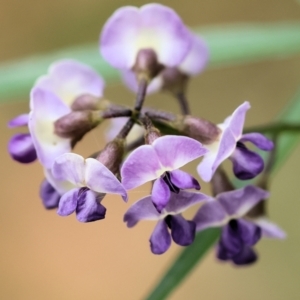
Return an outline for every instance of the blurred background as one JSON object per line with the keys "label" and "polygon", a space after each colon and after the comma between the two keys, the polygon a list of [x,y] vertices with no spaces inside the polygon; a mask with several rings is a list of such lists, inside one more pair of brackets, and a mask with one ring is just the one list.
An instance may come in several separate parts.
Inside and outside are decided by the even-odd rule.
{"label": "blurred background", "polygon": [[[0,260],[0,299],[74,299],[127,299],[132,300],[144,298],[162,275],[180,250],[174,243],[166,255],[156,256],[151,254],[148,240],[155,224],[151,222],[142,222],[132,229],[127,229],[121,218],[128,207],[119,197],[107,196],[103,202],[108,210],[106,220],[87,224],[78,223],[73,215],[66,218],[58,217],[55,211],[45,211],[38,196],[39,185],[43,177],[41,167],[36,163],[25,166],[12,161],[6,151],[6,145],[13,131],[6,129],[7,121],[17,115],[28,111],[28,98],[11,99],[0,104],[1,140],[1,159]],[[250,267],[238,268],[215,261],[213,250],[169,298],[173,300],[186,299],[258,299],[275,300],[300,298],[300,211],[299,182],[300,156],[298,147],[274,179],[271,189],[272,197],[269,202],[269,212],[272,219],[288,232],[288,238],[285,242],[262,240],[257,247],[260,257],[258,263]],[[1,39],[0,63],[38,53],[44,53],[64,47],[90,42],[97,44],[101,28],[113,11],[123,5],[144,5],[147,1],[55,0],[50,1],[30,0],[0,0],[0,35]],[[247,116],[247,126],[268,123],[279,114],[298,89],[300,80],[300,55],[291,57],[223,68],[210,69],[191,81],[189,93],[193,114],[219,123],[246,99],[253,105]],[[300,21],[300,2],[295,0],[185,0],[159,1],[174,8],[190,27],[220,25],[230,23],[269,23],[281,21]],[[104,146],[103,127],[89,134],[75,151],[87,155]],[[133,96],[124,86],[114,84],[107,87],[105,94],[106,98],[122,103],[133,104]],[[156,107],[178,111],[175,101],[167,94],[150,96],[146,104]],[[146,185],[130,193],[130,204],[149,193],[150,186]],[[209,187],[203,184],[203,192],[209,192]],[[195,175],[194,164],[188,167]]]}

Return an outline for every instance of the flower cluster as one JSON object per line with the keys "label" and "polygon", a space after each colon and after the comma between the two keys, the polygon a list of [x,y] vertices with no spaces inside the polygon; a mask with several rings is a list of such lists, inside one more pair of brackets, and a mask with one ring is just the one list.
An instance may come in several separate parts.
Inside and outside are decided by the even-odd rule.
{"label": "flower cluster", "polygon": [[[115,104],[103,98],[104,82],[100,75],[88,66],[73,60],[61,60],[51,65],[47,74],[37,80],[30,93],[29,114],[20,115],[9,122],[10,128],[27,126],[29,132],[15,135],[9,142],[8,149],[12,158],[21,163],[31,163],[37,159],[43,168],[45,177],[39,192],[46,209],[56,209],[59,216],[67,216],[75,212],[79,222],[90,222],[105,219],[106,209],[102,203],[106,194],[119,194],[126,203],[128,198],[127,191],[152,181],[151,194],[134,203],[125,213],[124,220],[128,227],[132,227],[142,220],[156,220],[157,224],[150,238],[150,249],[155,254],[161,254],[167,251],[172,241],[181,246],[187,246],[194,242],[196,233],[211,227],[222,227],[222,233],[217,246],[217,257],[221,260],[229,260],[238,265],[253,263],[257,257],[253,247],[262,236],[284,239],[284,233],[262,214],[255,216],[250,212],[269,196],[269,192],[255,185],[249,185],[241,189],[234,189],[220,165],[228,158],[233,163],[233,174],[240,180],[253,179],[264,171],[264,161],[258,153],[247,148],[248,141],[262,151],[272,151],[274,143],[259,132],[243,133],[246,113],[251,105],[244,101],[222,124],[216,124],[192,115],[186,97],[187,83],[191,77],[203,71],[209,60],[208,47],[203,39],[191,32],[172,9],[159,4],[149,4],[138,8],[129,6],[118,9],[105,24],[100,37],[100,53],[114,67],[120,70],[125,83],[137,94],[134,107],[130,108]],[[112,120],[107,136],[109,142],[100,149],[96,149],[90,157],[85,158],[73,152],[74,147],[86,134],[107,119]],[[146,93],[168,91],[178,102],[181,109],[180,115],[143,106]],[[180,169],[187,164],[200,159],[197,171],[201,179],[212,184],[213,197],[198,192],[201,188],[197,178]],[[188,220],[181,214],[189,208],[198,204],[199,208],[192,220]]]}

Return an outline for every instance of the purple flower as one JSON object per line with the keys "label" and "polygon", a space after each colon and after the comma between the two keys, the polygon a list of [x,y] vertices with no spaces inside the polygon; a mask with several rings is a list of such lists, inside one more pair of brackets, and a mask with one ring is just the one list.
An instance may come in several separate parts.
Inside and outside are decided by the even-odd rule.
{"label": "purple flower", "polygon": [[132,6],[128,6],[120,8],[108,19],[102,31],[100,45],[101,55],[113,66],[120,69],[132,69],[136,61],[138,53],[142,50],[153,50],[159,63],[165,66],[174,67],[181,63],[191,47],[191,37],[188,30],[174,10],[160,4],[148,4],[139,8]]}
{"label": "purple flower", "polygon": [[245,146],[244,142],[251,142],[258,148],[265,151],[269,151],[273,149],[273,142],[268,139],[260,133],[254,133],[242,134],[245,119],[245,115],[250,106],[249,102],[245,102],[237,108],[230,117],[227,118],[222,124],[218,125],[221,130],[220,136],[216,141],[209,145],[204,145],[209,151],[204,157],[197,170],[199,174],[204,181],[210,181],[214,173],[218,167],[226,158],[230,158],[233,164],[233,171],[237,178],[244,180],[253,178],[259,174],[264,168],[264,162],[260,155],[250,150]]}
{"label": "purple flower", "polygon": [[195,229],[196,227],[194,222],[185,220],[181,214],[183,211],[197,203],[204,201],[208,198],[205,194],[182,191],[179,194],[171,193],[170,200],[163,210],[159,213],[153,204],[151,197],[150,195],[134,203],[128,210],[124,216],[124,220],[129,228],[135,226],[140,220],[157,220],[158,222],[150,238],[150,247],[153,254],[162,254],[167,251],[171,244],[171,237],[176,244],[183,246],[188,246],[194,241],[195,235]]}
{"label": "purple flower", "polygon": [[248,218],[243,218],[255,205],[269,196],[268,192],[257,187],[249,185],[244,188],[218,194],[215,199],[211,198],[210,200],[203,204],[196,214],[193,220],[196,224],[197,231],[201,231],[210,227],[223,227],[221,237],[217,249],[217,257],[222,260],[229,260],[238,265],[242,265],[251,263],[255,261],[257,257],[252,247],[257,243],[259,239],[263,236],[281,239],[285,237],[285,233],[277,226],[264,218],[254,219]]}
{"label": "purple flower", "polygon": [[79,155],[71,153],[66,153],[56,158],[52,168],[53,177],[58,181],[71,183],[70,184],[74,186],[60,198],[58,210],[58,214],[62,216],[67,216],[76,211],[77,219],[81,222],[89,222],[103,219],[105,216],[106,209],[101,203],[102,200],[107,193],[121,195],[124,201],[127,201],[127,193],[122,185],[110,170],[97,160],[92,158],[85,159]]}
{"label": "purple flower", "polygon": [[130,154],[125,161],[121,169],[122,182],[126,190],[135,188],[151,180],[155,180],[152,190],[152,200],[158,211],[161,211],[168,203],[172,192],[177,193],[182,189],[189,189],[193,188],[199,190],[200,186],[197,180],[187,173],[178,169],[193,160],[203,155],[207,152],[198,141],[187,137],[179,136],[164,136],[158,138],[150,145],[144,145],[139,147]]}
{"label": "purple flower", "polygon": [[53,209],[58,207],[59,201],[61,196],[56,190],[49,182],[46,178],[42,183],[40,187],[40,197],[45,208],[48,209]]}

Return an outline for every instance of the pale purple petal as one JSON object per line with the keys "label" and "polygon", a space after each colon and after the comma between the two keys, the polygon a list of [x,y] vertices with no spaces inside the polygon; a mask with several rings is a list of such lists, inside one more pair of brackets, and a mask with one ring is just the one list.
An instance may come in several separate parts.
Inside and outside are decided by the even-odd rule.
{"label": "pale purple petal", "polygon": [[205,201],[207,201],[210,197],[202,193],[197,193],[184,191],[180,191],[178,194],[172,193],[171,192],[171,197],[169,202],[165,208],[165,212],[167,213],[174,214],[178,214],[186,210],[190,207],[198,203]]}
{"label": "pale purple petal", "polygon": [[234,217],[239,218],[245,215],[252,208],[259,202],[264,200],[269,197],[269,192],[255,186],[249,185],[246,187],[232,191],[222,193],[216,196],[216,200],[219,201],[228,215]]}
{"label": "pale purple petal", "polygon": [[58,208],[57,213],[61,216],[67,216],[71,214],[76,210],[78,198],[78,195],[80,188],[75,188],[65,193],[60,199]]}
{"label": "pale purple petal", "polygon": [[191,33],[192,37],[192,46],[189,51],[182,63],[179,65],[178,69],[183,73],[190,76],[194,76],[198,74],[203,71],[207,64],[209,59],[209,50],[207,45],[204,40],[199,37],[196,35]]}
{"label": "pale purple petal", "polygon": [[160,176],[161,167],[158,156],[155,151],[153,147],[149,145],[143,145],[134,150],[127,158],[123,164],[121,170],[122,183],[126,190],[132,189],[137,187],[147,182],[155,179]]}
{"label": "pale purple petal", "polygon": [[153,203],[156,208],[158,212],[161,212],[165,207],[169,201],[171,194],[170,190],[168,186],[163,179],[163,178],[160,177],[154,182],[151,194],[152,199]]}
{"label": "pale purple petal", "polygon": [[171,180],[174,185],[181,189],[193,189],[200,190],[200,185],[198,181],[193,177],[189,174],[183,171],[179,170],[174,170],[170,172]]}
{"label": "pale purple petal", "polygon": [[251,219],[251,221],[258,225],[262,230],[263,237],[269,238],[284,239],[286,238],[286,233],[277,225],[265,218],[260,218],[256,219]]}
{"label": "pale purple petal", "polygon": [[100,162],[93,158],[89,158],[84,162],[86,162],[85,173],[85,180],[87,187],[96,192],[101,193],[117,194],[121,195],[124,201],[127,201],[127,195],[126,191],[123,186],[113,173],[106,167]]}
{"label": "pale purple petal", "polygon": [[250,142],[252,143],[258,148],[265,151],[271,151],[274,147],[274,143],[269,139],[262,134],[258,133],[250,133],[246,134],[243,134],[241,139],[239,141],[243,143],[244,142]]}
{"label": "pale purple petal", "polygon": [[20,133],[15,135],[10,139],[10,140],[8,144],[8,151],[12,158],[17,161],[21,163],[30,163],[36,160],[37,156],[37,154],[31,137],[30,134],[26,134]]}
{"label": "pale purple petal", "polygon": [[135,63],[135,59],[139,50],[144,49],[153,49],[158,57],[158,61],[164,65],[172,67],[178,65],[184,58],[188,52],[191,45],[191,37],[187,29],[178,16],[173,10],[160,4],[148,4],[143,6],[139,9],[132,6],[128,6],[120,8],[111,16],[104,26],[102,32],[100,45],[101,49],[101,53],[106,60],[112,65],[117,68],[126,69],[131,69]]}
{"label": "pale purple petal", "polygon": [[71,146],[70,139],[65,139],[56,135],[54,131],[54,123],[56,120],[70,112],[70,108],[65,105],[60,99],[50,92],[35,88],[31,91],[31,98],[34,109],[31,111],[28,125],[38,157],[43,166],[47,168],[51,168],[55,158],[64,153],[71,152]]}
{"label": "pale purple petal", "polygon": [[90,95],[95,97],[99,97],[103,96],[104,82],[101,76],[90,67],[84,64],[74,60],[68,59],[65,60],[57,61],[50,66],[49,70],[49,74],[40,78],[35,85],[35,86],[53,93],[63,101],[66,105],[71,106],[74,100],[80,96],[85,95]]}
{"label": "pale purple petal", "polygon": [[79,186],[84,185],[84,180],[85,180],[84,176],[85,170],[85,161],[83,157],[77,154],[71,153],[65,153],[55,159],[52,169],[52,173],[54,177],[58,180],[65,180],[70,182],[75,185]]}
{"label": "pale purple petal", "polygon": [[154,206],[150,195],[133,204],[127,211],[124,216],[124,222],[126,222],[129,228],[134,226],[141,220],[155,220],[159,219],[160,215],[157,210]]}
{"label": "pale purple petal", "polygon": [[162,254],[166,252],[169,248],[171,244],[171,237],[169,232],[168,231],[167,225],[164,220],[160,220],[157,224],[150,238],[150,246],[152,253],[157,254]]}
{"label": "pale purple petal", "polygon": [[83,222],[91,222],[103,219],[105,218],[106,210],[106,209],[100,202],[105,195],[104,194],[100,195],[86,188],[81,188],[78,193],[78,197],[76,211],[76,217],[78,221]]}
{"label": "pale purple petal", "polygon": [[177,169],[194,160],[202,156],[208,152],[202,145],[201,143],[191,138],[183,136],[178,136],[169,135],[160,137],[155,140],[152,145],[154,148],[161,163],[165,168],[169,170],[173,170]]}
{"label": "pale purple petal", "polygon": [[188,221],[183,218],[181,214],[178,215],[174,215],[166,217],[169,218],[168,222],[170,223],[171,233],[172,238],[175,243],[182,246],[187,246],[194,242],[196,230],[196,224],[192,221]]}
{"label": "pale purple petal", "polygon": [[46,179],[41,183],[39,194],[43,204],[46,209],[53,209],[58,207],[59,201],[61,196]]}
{"label": "pale purple petal", "polygon": [[240,179],[241,180],[245,180],[252,179],[262,172],[264,168],[264,161],[259,154],[247,149],[245,146],[239,147],[241,146],[238,146],[233,153],[230,158],[233,164],[233,171],[236,177]]}
{"label": "pale purple petal", "polygon": [[14,128],[18,127],[27,126],[29,118],[29,114],[23,114],[19,115],[8,122],[8,127],[10,128]]}
{"label": "pale purple petal", "polygon": [[197,212],[193,219],[193,220],[196,224],[196,229],[197,231],[201,231],[207,228],[212,227],[219,227],[223,225],[228,221],[228,217],[222,205],[217,201],[213,199],[210,199],[209,201],[203,204]]}

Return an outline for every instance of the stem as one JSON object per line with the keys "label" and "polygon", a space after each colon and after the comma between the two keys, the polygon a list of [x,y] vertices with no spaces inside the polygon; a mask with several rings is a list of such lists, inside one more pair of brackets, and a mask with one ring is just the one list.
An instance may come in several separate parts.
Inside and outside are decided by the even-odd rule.
{"label": "stem", "polygon": [[136,96],[136,100],[135,107],[134,106],[135,111],[140,112],[141,109],[143,105],[145,98],[148,82],[145,78],[141,78],[139,82],[138,91]]}
{"label": "stem", "polygon": [[135,123],[135,122],[131,117],[126,123],[124,126],[118,134],[116,138],[121,139],[125,139],[129,133]]}
{"label": "stem", "polygon": [[183,115],[190,115],[190,110],[188,101],[184,93],[182,92],[176,94],[176,97],[179,103],[180,107],[180,109]]}
{"label": "stem", "polygon": [[105,110],[101,113],[101,117],[105,119],[111,118],[122,117],[131,117],[132,113],[132,109],[122,108],[111,107]]}
{"label": "stem", "polygon": [[148,108],[148,107],[143,109],[143,113],[150,117],[152,119],[157,120],[161,120],[170,121],[172,122],[177,120],[178,116],[172,113],[160,110],[152,109],[154,108]]}
{"label": "stem", "polygon": [[263,133],[271,133],[276,134],[280,133],[284,131],[288,131],[298,133],[300,132],[300,124],[283,123],[279,122],[277,123],[273,123],[263,126],[258,126],[247,128],[245,129],[244,133],[258,132]]}

